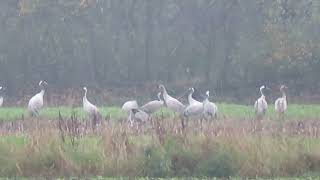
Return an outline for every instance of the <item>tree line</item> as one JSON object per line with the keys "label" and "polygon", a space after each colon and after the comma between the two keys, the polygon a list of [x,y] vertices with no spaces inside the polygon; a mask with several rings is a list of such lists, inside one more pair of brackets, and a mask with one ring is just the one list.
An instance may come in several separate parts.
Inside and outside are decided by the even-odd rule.
{"label": "tree line", "polygon": [[89,0],[1,0],[0,8],[0,82],[8,88],[9,95],[27,87],[33,86],[43,78],[58,88],[76,87],[84,84],[99,87],[118,87],[156,82],[179,84],[193,83],[206,88],[214,89],[221,95],[244,96],[248,95],[248,89],[257,88],[262,84],[275,85],[284,83],[293,88],[292,93],[298,96],[307,93],[318,93],[320,88],[320,82],[314,79],[320,75],[319,49],[320,15],[320,2],[316,0],[248,0],[244,1],[234,0]]}

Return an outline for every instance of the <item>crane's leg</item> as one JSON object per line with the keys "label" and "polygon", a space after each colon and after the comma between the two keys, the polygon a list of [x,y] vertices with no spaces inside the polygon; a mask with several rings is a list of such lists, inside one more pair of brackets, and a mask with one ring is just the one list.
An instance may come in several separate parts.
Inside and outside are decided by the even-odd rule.
{"label": "crane's leg", "polygon": [[200,130],[202,130],[203,126],[202,127],[203,117],[201,117],[200,120]]}
{"label": "crane's leg", "polygon": [[182,129],[185,129],[185,124],[186,116],[182,115],[179,115],[179,116],[181,123]]}
{"label": "crane's leg", "polygon": [[38,117],[39,115],[39,113],[37,109],[34,109],[33,113],[32,111],[32,114],[34,117]]}
{"label": "crane's leg", "polygon": [[217,113],[215,113],[213,117],[215,121],[216,120],[218,119]]}

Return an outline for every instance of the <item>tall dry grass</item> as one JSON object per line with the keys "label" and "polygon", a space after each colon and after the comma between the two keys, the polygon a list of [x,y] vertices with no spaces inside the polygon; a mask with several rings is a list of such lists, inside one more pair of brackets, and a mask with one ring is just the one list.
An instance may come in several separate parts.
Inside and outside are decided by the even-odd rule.
{"label": "tall dry grass", "polygon": [[180,128],[180,120],[159,118],[142,125],[130,127],[125,121],[105,121],[99,127],[93,128],[89,121],[83,121],[74,116],[69,119],[52,120],[42,119],[27,119],[20,121],[0,124],[0,176],[43,177],[79,176],[91,177],[95,176],[130,177],[183,177],[187,176],[200,177],[282,177],[303,176],[320,171],[320,157],[319,124],[316,119],[300,121],[294,120],[284,123],[280,123],[276,121],[265,120],[259,124],[250,120],[242,119],[229,119],[211,122],[204,122],[202,126],[197,122],[190,121],[185,131]]}

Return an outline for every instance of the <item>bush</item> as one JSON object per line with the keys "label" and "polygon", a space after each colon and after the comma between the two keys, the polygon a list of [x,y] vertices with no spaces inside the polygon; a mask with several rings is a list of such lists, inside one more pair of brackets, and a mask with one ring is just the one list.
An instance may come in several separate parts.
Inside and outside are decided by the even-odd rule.
{"label": "bush", "polygon": [[153,147],[147,147],[145,151],[144,176],[151,177],[166,177],[170,175],[171,173],[171,160],[167,158],[165,152],[158,147],[159,148]]}
{"label": "bush", "polygon": [[213,177],[228,177],[232,176],[236,174],[235,170],[232,165],[232,159],[227,152],[219,151],[217,153],[213,153],[212,156],[207,156],[203,161],[198,163],[197,172],[197,173],[200,176]]}

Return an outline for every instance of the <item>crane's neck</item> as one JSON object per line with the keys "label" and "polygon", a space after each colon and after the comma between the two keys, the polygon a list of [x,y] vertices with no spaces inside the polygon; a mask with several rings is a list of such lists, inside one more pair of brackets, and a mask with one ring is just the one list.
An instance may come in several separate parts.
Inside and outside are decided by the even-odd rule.
{"label": "crane's neck", "polygon": [[190,104],[193,100],[192,96],[193,92],[190,92],[188,96],[188,100]]}
{"label": "crane's neck", "polygon": [[265,96],[263,90],[264,89],[260,89],[261,97],[265,98]]}
{"label": "crane's neck", "polygon": [[164,101],[165,99],[166,101],[169,96],[165,88],[163,86],[163,95]]}
{"label": "crane's neck", "polygon": [[83,99],[85,101],[87,101],[87,90],[85,90],[85,93]]}
{"label": "crane's neck", "polygon": [[202,103],[203,104],[203,108],[208,102],[209,104],[209,102],[208,98],[210,97],[206,96]]}
{"label": "crane's neck", "polygon": [[39,94],[43,96],[45,92],[45,89],[42,89]]}
{"label": "crane's neck", "polygon": [[158,101],[162,102],[164,100],[161,98],[161,94],[163,97],[162,93],[160,93],[156,96],[158,97]]}
{"label": "crane's neck", "polygon": [[284,90],[282,89],[281,88],[282,97],[285,98],[286,98],[286,94]]}

